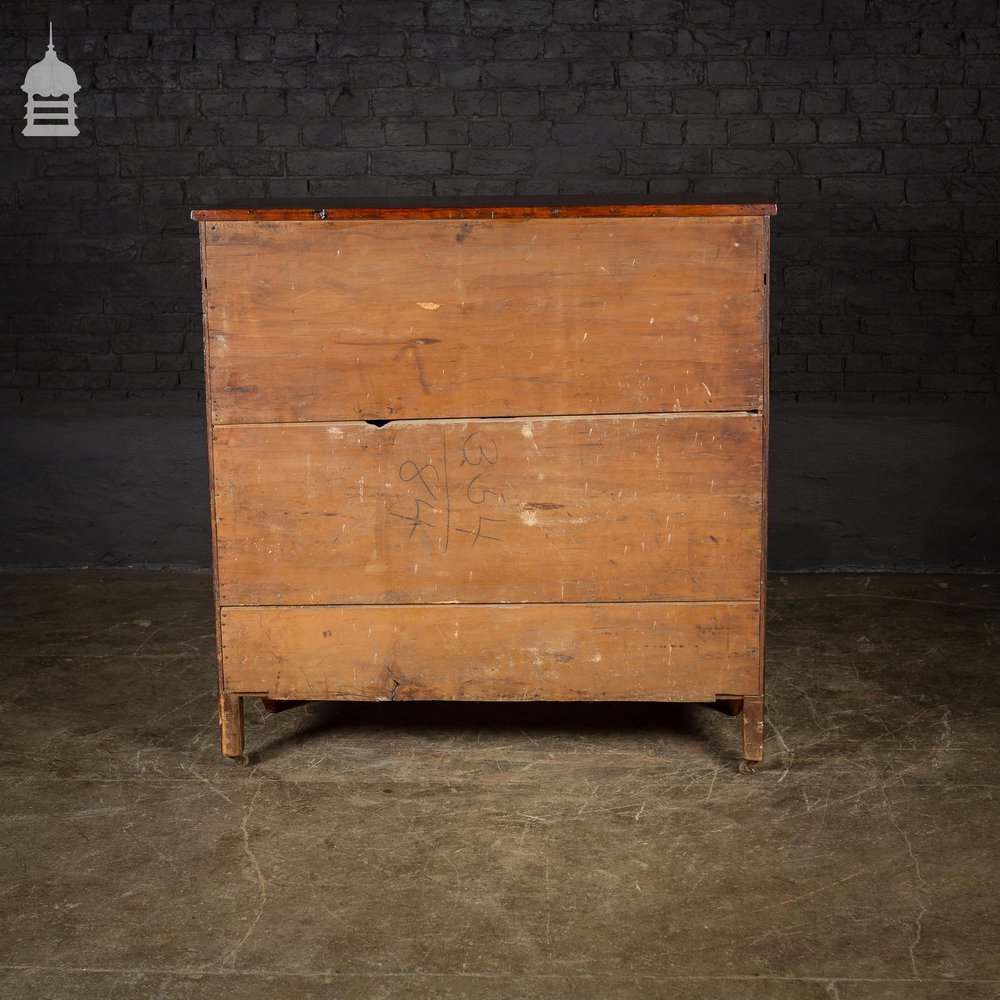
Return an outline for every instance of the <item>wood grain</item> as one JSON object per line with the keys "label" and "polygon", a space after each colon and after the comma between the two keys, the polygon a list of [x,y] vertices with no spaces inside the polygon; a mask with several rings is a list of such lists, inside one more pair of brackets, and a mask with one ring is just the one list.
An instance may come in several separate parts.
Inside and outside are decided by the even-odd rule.
{"label": "wood grain", "polygon": [[469,221],[236,222],[205,222],[207,344],[213,423],[682,411],[760,410],[765,343],[764,218],[699,217]]}
{"label": "wood grain", "polygon": [[366,606],[344,607],[225,608],[222,617],[225,688],[280,699],[404,700],[418,699],[712,701],[719,691],[756,691],[758,612],[756,603],[617,604],[589,605]]}
{"label": "wood grain", "polygon": [[220,205],[193,210],[190,217],[199,221],[315,221],[359,219],[494,219],[608,217],[769,216],[775,214],[776,205],[754,195],[730,195],[727,203],[719,203],[713,196],[679,195],[660,202],[647,196],[617,198],[611,203],[599,196],[562,197],[557,205],[544,196],[495,197],[487,201],[477,197],[431,198],[301,200],[291,201],[246,199],[236,204]]}
{"label": "wood grain", "polygon": [[379,428],[365,423],[219,426],[213,430],[219,589],[223,605],[682,600],[747,600],[759,597],[761,422],[757,415],[697,414],[620,417],[605,416],[524,420],[394,422]]}

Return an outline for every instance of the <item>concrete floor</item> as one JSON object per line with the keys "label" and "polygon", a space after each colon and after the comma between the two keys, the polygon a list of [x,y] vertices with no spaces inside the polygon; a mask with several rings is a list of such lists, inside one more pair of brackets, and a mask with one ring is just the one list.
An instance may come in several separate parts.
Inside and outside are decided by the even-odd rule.
{"label": "concrete floor", "polygon": [[94,571],[0,574],[0,651],[5,674],[0,755],[0,996],[7,998],[473,998],[670,998],[983,1000],[1000,996],[1000,810],[998,806],[1000,579],[979,577],[789,576],[770,580],[767,758],[754,775],[738,774],[739,722],[700,706],[315,705],[268,717],[250,704],[247,740],[259,763],[242,769],[219,757],[216,738],[210,580],[199,574]]}

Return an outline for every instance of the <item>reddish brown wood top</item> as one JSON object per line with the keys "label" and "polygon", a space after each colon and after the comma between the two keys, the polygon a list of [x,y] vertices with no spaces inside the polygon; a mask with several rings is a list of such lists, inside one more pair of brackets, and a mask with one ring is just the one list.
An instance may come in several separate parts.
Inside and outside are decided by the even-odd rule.
{"label": "reddish brown wood top", "polygon": [[423,199],[348,199],[288,201],[272,200],[248,200],[192,210],[191,217],[197,221],[311,221],[365,219],[471,219],[726,216],[768,216],[776,214],[776,205],[764,199],[746,195],[729,195],[725,201],[719,201],[717,196],[674,196],[665,201],[652,197],[621,197],[608,201],[606,197],[498,197],[485,201],[480,198]]}

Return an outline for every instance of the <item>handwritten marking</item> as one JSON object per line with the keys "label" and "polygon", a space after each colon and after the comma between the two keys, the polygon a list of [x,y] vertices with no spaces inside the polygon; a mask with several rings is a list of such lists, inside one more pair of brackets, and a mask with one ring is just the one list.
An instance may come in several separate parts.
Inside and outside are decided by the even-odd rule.
{"label": "handwritten marking", "polygon": [[473,536],[472,547],[474,548],[480,538],[489,540],[502,541],[499,537],[483,534],[482,531],[484,521],[496,523],[503,523],[503,519],[493,518],[482,515],[478,516],[478,524],[474,533],[471,529],[459,528],[455,529],[459,532]]}
{"label": "handwritten marking", "polygon": [[436,523],[424,520],[421,505],[425,506],[432,510],[437,510],[433,505],[418,498],[414,498],[414,502],[416,506],[416,512],[413,517],[409,517],[393,512],[389,512],[391,517],[392,516],[411,523],[411,529],[408,537],[412,539],[418,526],[434,527]]}
{"label": "handwritten marking", "polygon": [[[419,467],[411,460],[407,460],[401,464],[398,475],[401,481],[408,483],[417,478],[424,487],[432,500],[437,500],[437,496],[425,479],[423,475],[424,470],[431,469],[434,473],[434,477],[437,482],[437,469],[430,462],[424,465]],[[410,466],[414,470],[412,475],[404,475],[403,470]]]}
{"label": "handwritten marking", "polygon": [[[448,552],[453,525],[453,495],[450,485],[447,434],[442,428],[440,475],[434,460],[421,463],[412,459],[403,460],[398,470],[398,478],[401,482],[419,487],[428,499],[412,496],[407,499],[414,504],[413,513],[408,515],[388,510],[389,515],[410,524],[408,538],[412,539],[419,527],[438,529],[439,542],[443,527],[443,551]],[[478,430],[468,435],[462,443],[462,464],[478,469],[459,488],[468,502],[478,507],[488,503],[494,508],[506,504],[506,498],[500,490],[488,484],[488,469],[499,461],[499,449],[495,438],[484,441],[477,439]],[[476,527],[457,527],[453,530],[471,537],[471,547],[475,547],[480,539],[502,542],[502,538],[490,533],[489,524],[503,524],[504,518],[477,515]],[[443,526],[428,519],[429,512],[442,513],[446,514]],[[443,488],[443,505],[439,496]]]}
{"label": "handwritten marking", "polygon": [[449,547],[451,527],[451,500],[448,482],[447,447],[446,433],[442,428],[442,450],[444,470],[444,486],[446,506],[446,522],[444,551],[447,552]]}

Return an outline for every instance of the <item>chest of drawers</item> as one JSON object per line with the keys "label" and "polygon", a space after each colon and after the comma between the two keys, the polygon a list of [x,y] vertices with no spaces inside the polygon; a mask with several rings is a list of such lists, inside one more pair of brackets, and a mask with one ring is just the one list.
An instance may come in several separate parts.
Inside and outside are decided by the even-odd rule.
{"label": "chest of drawers", "polygon": [[222,750],[231,757],[243,752],[242,698],[254,696],[274,701],[407,699],[720,701],[743,716],[743,758],[761,760],[763,727],[763,587],[766,459],[768,204],[534,202],[482,203],[271,205],[196,210],[201,235]]}

